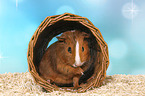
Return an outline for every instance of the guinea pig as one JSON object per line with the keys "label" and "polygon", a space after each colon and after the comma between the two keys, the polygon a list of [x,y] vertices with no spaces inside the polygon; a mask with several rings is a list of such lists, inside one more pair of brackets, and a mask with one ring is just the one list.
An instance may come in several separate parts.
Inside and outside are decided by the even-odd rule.
{"label": "guinea pig", "polygon": [[40,62],[39,67],[39,72],[40,76],[46,80],[51,81],[49,82],[54,83],[57,85],[73,84],[74,88],[78,88],[79,86],[79,81],[81,76],[82,78],[84,74],[90,67],[90,66],[92,67],[90,62],[91,58],[91,55],[88,41],[87,40],[90,36],[88,33],[82,32],[78,30],[74,30],[72,31],[68,31],[64,32],[61,36],[57,37],[58,41],[57,41],[51,45],[50,46],[46,51],[43,56]]}

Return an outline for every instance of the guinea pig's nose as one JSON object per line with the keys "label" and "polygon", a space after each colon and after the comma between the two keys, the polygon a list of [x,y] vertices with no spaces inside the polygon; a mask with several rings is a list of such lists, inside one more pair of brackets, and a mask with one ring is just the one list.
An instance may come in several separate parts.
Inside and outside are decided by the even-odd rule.
{"label": "guinea pig's nose", "polygon": [[76,66],[79,67],[83,65],[85,63],[83,62],[81,63],[76,63]]}
{"label": "guinea pig's nose", "polygon": [[79,67],[83,65],[85,63],[83,62],[81,63],[75,63],[71,66],[75,67]]}
{"label": "guinea pig's nose", "polygon": [[75,64],[71,65],[74,67],[77,67],[77,65]]}
{"label": "guinea pig's nose", "polygon": [[82,66],[82,64],[76,64],[77,68],[78,67]]}

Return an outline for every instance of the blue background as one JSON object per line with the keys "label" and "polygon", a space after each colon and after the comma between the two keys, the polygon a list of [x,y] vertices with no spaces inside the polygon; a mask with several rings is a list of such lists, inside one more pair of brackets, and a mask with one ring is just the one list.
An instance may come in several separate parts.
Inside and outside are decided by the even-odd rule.
{"label": "blue background", "polygon": [[[11,72],[25,72],[28,70],[27,59],[27,50],[29,41],[37,28],[44,19],[48,16],[56,15],[57,14],[61,14],[65,12],[73,13],[88,18],[95,26],[99,28],[103,36],[109,47],[109,53],[110,63],[109,67],[107,71],[107,75],[120,74],[145,74],[145,61],[144,63],[145,57],[145,0],[88,0],[0,0],[0,73]],[[53,39],[54,41],[57,39]]]}

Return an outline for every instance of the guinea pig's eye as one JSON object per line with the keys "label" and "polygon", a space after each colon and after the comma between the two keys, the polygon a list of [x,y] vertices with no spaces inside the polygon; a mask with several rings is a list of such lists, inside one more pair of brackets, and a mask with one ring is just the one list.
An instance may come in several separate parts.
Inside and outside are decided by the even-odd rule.
{"label": "guinea pig's eye", "polygon": [[84,51],[84,47],[82,47],[82,53]]}
{"label": "guinea pig's eye", "polygon": [[69,47],[68,50],[69,53],[71,53],[71,47]]}

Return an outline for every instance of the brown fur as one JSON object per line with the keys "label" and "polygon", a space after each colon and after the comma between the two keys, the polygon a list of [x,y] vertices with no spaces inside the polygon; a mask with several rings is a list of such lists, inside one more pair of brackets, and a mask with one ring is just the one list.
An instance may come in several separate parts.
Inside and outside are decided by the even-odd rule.
{"label": "brown fur", "polygon": [[[73,83],[75,89],[79,87],[79,80],[82,75],[83,75],[82,73],[87,70],[90,65],[88,62],[90,59],[90,51],[88,46],[88,42],[84,39],[87,38],[89,38],[89,36],[87,33],[78,31],[77,30],[73,32],[69,31],[65,32],[59,37],[57,37],[58,39],[58,41],[52,44],[46,51],[42,58],[39,66],[39,70],[40,76],[46,80],[52,80],[50,81],[60,85]],[[75,62],[75,54],[76,56],[75,49],[76,41],[80,42],[79,43],[79,50],[80,58],[81,62],[85,62],[82,66],[78,67],[73,67],[73,65]],[[68,52],[68,47],[71,47],[71,53]],[[84,47],[84,51],[82,53],[82,47]]]}

